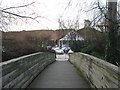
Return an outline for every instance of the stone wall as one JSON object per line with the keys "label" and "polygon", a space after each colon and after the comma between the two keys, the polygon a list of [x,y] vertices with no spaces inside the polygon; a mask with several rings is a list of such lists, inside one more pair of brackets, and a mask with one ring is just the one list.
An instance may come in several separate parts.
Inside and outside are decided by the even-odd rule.
{"label": "stone wall", "polygon": [[18,58],[7,61],[0,64],[1,67],[2,65],[2,77],[1,76],[0,78],[2,78],[2,84],[2,88],[26,88],[31,82],[45,67],[51,63],[55,61],[55,54],[51,53],[39,52],[40,53],[36,53],[28,55]]}
{"label": "stone wall", "polygon": [[90,83],[91,87],[98,88],[117,88],[119,87],[120,89],[120,68],[103,60],[97,58],[90,55],[89,55],[82,53],[78,52],[80,53],[76,53],[70,54],[70,62],[74,64],[81,72],[83,72],[84,77],[86,78],[89,83]]}

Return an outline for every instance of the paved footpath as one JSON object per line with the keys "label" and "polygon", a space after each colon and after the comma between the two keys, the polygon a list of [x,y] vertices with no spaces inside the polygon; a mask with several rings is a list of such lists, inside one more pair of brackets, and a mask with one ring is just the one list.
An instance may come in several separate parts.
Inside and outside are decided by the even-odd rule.
{"label": "paved footpath", "polygon": [[64,60],[60,61],[60,58],[59,60],[55,62],[50,65],[38,75],[39,76],[34,79],[36,80],[32,80],[34,81],[27,87],[30,88],[89,88],[89,86],[85,80],[77,74],[77,72],[73,65],[68,61],[67,60],[63,61]]}

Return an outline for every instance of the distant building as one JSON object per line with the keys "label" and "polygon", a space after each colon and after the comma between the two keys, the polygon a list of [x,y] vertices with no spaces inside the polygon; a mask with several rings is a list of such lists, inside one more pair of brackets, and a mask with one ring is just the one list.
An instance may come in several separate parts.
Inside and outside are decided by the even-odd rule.
{"label": "distant building", "polygon": [[91,24],[90,20],[84,20],[84,27],[87,28],[85,27],[90,27],[91,25]]}
{"label": "distant building", "polygon": [[77,40],[82,41],[84,40],[84,38],[80,36],[77,32],[78,31],[73,30],[67,34],[62,38],[58,40],[58,44],[60,48],[61,47],[65,44],[69,46],[70,42],[73,41],[79,41]]}
{"label": "distant building", "polygon": [[107,30],[107,26],[108,26],[106,22],[104,21],[96,25],[97,29],[103,32],[106,32]]}
{"label": "distant building", "polygon": [[[100,23],[95,26],[99,28],[97,29],[103,32],[107,32],[109,30],[107,28],[108,26],[107,22],[104,21]],[[118,19],[118,35],[120,35],[120,21]]]}

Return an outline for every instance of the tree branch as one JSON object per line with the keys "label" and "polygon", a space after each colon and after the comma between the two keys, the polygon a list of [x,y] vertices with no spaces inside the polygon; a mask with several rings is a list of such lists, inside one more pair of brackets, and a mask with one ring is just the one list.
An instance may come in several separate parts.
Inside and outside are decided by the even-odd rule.
{"label": "tree branch", "polygon": [[85,11],[87,12],[91,11],[99,7],[97,6],[95,7],[92,8],[92,9]]}
{"label": "tree branch", "polygon": [[32,17],[20,15],[15,13],[10,12],[2,10],[0,10],[2,12],[16,16],[22,18],[26,18],[35,19],[39,17],[42,17],[40,16]]}
{"label": "tree branch", "polygon": [[94,18],[95,19],[90,22],[93,22],[94,21],[102,15],[103,14],[99,14],[98,16]]}
{"label": "tree branch", "polygon": [[6,10],[18,8],[25,7],[29,6],[35,3],[36,2],[34,2],[24,5],[13,7],[11,7],[7,8],[1,10],[5,11]]}

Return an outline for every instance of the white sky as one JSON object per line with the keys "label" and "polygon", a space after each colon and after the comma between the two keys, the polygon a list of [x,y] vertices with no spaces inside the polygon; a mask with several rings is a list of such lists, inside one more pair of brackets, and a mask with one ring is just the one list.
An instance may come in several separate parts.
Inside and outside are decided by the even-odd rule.
{"label": "white sky", "polygon": [[[76,17],[77,16],[78,16],[80,20],[80,26],[83,27],[84,21],[84,19],[90,19],[91,21],[92,17],[92,13],[86,13],[85,14],[84,9],[88,8],[86,9],[90,8],[85,6],[89,6],[91,3],[92,2],[96,0],[71,0],[72,1],[70,5],[70,7],[68,7],[65,11],[65,9],[68,4],[70,0],[37,0],[36,1],[36,3],[28,8],[22,8],[18,10],[23,11],[27,11],[26,13],[28,16],[30,12],[31,14],[31,10],[32,10],[38,14],[39,15],[44,17],[46,18],[40,18],[37,20],[41,23],[38,23],[32,20],[29,20],[26,22],[30,24],[25,24],[25,22],[21,21],[16,21],[20,23],[16,25],[17,24],[12,24],[12,22],[9,28],[10,31],[30,30],[34,30],[38,29],[36,30],[45,29],[58,29],[59,27],[58,22],[57,22],[59,17],[62,16],[64,20],[65,19],[69,19],[73,20],[74,19],[75,21]],[[5,7],[13,6],[17,6],[30,3],[34,1],[36,0],[34,0],[2,0],[2,5]],[[104,3],[105,3],[105,0],[100,0]]]}

